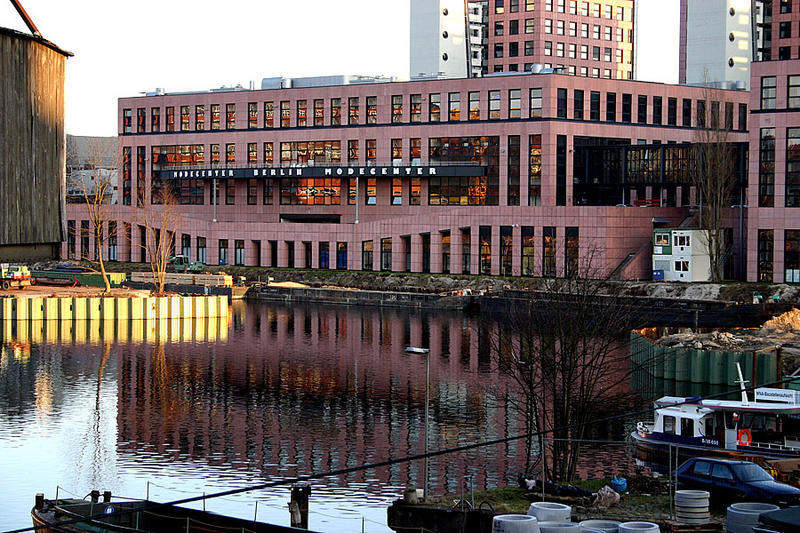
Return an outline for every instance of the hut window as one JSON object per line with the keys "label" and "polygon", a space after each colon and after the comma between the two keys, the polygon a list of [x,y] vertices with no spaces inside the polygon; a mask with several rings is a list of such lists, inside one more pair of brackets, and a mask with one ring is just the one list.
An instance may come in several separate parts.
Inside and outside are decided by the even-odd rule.
{"label": "hut window", "polygon": [[663,433],[675,434],[675,417],[671,416],[663,416]]}

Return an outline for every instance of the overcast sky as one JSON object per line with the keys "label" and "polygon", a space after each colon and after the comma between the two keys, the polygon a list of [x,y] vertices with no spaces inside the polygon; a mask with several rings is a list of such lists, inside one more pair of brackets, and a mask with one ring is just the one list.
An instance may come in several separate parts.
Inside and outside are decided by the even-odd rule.
{"label": "overcast sky", "polygon": [[[142,0],[123,2],[112,0],[20,0],[43,36],[76,56],[67,60],[66,99],[66,132],[76,135],[113,135],[117,133],[116,113],[118,97],[133,96],[162,87],[168,92],[199,90],[255,82],[258,89],[263,77],[281,76],[292,77],[345,74],[387,75],[407,79],[409,64],[409,0],[260,0],[216,0]],[[636,5],[641,17],[639,57],[653,57],[638,66],[641,80],[677,82],[678,0],[637,0]],[[0,0],[0,26],[27,32],[26,27],[9,1]]]}

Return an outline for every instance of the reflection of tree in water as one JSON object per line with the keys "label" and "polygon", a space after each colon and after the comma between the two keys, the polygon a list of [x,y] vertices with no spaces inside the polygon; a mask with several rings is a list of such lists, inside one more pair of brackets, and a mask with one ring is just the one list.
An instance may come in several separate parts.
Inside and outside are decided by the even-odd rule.
{"label": "reflection of tree in water", "polygon": [[[115,467],[116,454],[115,449],[115,441],[116,433],[113,426],[116,416],[114,412],[106,412],[103,403],[102,390],[104,373],[111,351],[111,343],[105,342],[103,348],[97,372],[97,381],[95,389],[95,398],[89,417],[87,429],[81,437],[80,453],[76,455],[78,462],[76,472],[86,471],[86,480],[78,479],[76,489],[85,490],[101,487],[108,489],[117,488],[108,485],[116,482]],[[113,406],[113,402],[108,402],[109,406]]]}

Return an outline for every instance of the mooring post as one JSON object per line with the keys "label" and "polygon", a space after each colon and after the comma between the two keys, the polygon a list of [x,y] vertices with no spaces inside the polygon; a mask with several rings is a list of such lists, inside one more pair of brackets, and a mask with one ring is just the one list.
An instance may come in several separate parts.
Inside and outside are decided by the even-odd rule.
{"label": "mooring post", "polygon": [[309,498],[311,490],[310,484],[306,482],[297,482],[292,485],[291,490],[291,500],[289,505],[291,520],[291,526],[306,529],[308,529]]}

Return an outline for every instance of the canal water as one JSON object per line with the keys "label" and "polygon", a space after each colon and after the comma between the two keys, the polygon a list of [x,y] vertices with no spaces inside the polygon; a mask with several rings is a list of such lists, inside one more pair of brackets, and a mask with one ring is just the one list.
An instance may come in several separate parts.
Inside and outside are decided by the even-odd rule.
{"label": "canal water", "polygon": [[[514,393],[490,360],[487,331],[473,318],[446,312],[427,313],[416,310],[236,303],[227,322],[179,322],[77,327],[36,323],[0,340],[0,496],[0,532],[28,526],[35,493],[44,492],[47,497],[84,497],[92,488],[124,496],[169,501],[418,454],[424,451],[426,356],[404,351],[407,346],[429,347],[429,448],[440,449],[521,434],[524,427],[516,413],[504,407],[503,396]],[[322,532],[386,532],[386,506],[409,485],[422,487],[422,463],[414,461],[313,481],[310,503],[310,529]],[[512,484],[524,466],[524,442],[515,441],[430,459],[430,491],[458,493],[467,475],[477,489]],[[289,485],[208,500],[204,508],[220,513],[288,525]],[[586,445],[581,473],[598,475],[631,472],[635,466],[627,445]],[[620,422],[592,431],[597,440],[624,438],[628,429]]]}

